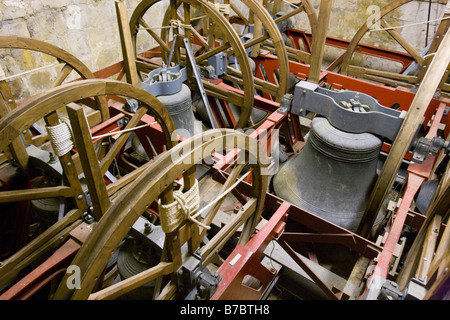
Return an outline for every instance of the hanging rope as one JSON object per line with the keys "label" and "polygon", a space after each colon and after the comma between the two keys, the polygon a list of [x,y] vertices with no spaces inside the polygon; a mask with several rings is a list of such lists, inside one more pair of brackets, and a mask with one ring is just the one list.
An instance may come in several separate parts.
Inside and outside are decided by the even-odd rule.
{"label": "hanging rope", "polygon": [[60,124],[53,126],[46,126],[50,141],[52,145],[54,151],[57,156],[61,157],[69,152],[74,146],[72,130],[70,125],[70,121],[66,118],[60,120]]}
{"label": "hanging rope", "polygon": [[170,20],[170,25],[166,26],[154,27],[139,27],[138,30],[154,30],[169,29],[178,28],[191,29],[194,27],[192,26],[193,25],[181,23],[183,22],[179,20]]}
{"label": "hanging rope", "polygon": [[24,72],[13,75],[6,77],[0,78],[0,81],[8,81],[19,77],[23,77],[25,75],[29,75],[27,74],[33,73],[44,70],[50,68],[54,68],[58,66],[63,65],[63,63],[62,63],[56,62],[58,63],[55,63],[40,67],[30,70],[24,71]]}
{"label": "hanging rope", "polygon": [[225,15],[230,15],[231,11],[231,7],[230,4],[228,4],[214,3],[214,8],[215,6],[216,10]]}

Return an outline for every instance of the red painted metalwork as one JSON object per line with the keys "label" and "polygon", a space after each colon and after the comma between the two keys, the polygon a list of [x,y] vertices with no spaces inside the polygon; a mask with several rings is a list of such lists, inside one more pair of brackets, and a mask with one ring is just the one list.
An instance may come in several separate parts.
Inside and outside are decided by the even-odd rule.
{"label": "red painted metalwork", "polygon": [[[408,169],[408,176],[407,185],[393,223],[390,227],[386,242],[382,249],[369,241],[362,245],[365,241],[358,236],[323,219],[290,204],[289,217],[287,222],[291,219],[319,233],[284,233],[279,236],[278,242],[286,251],[331,299],[345,299],[349,297],[341,292],[336,292],[335,288],[329,288],[307,265],[301,257],[289,246],[288,241],[294,241],[342,244],[364,255],[370,255],[372,260],[378,255],[376,266],[372,275],[368,282],[367,288],[371,286],[371,280],[380,275],[385,280],[389,271],[389,267],[394,250],[398,242],[409,213],[409,209],[415,195],[424,181],[428,178],[431,173],[436,157],[429,155],[422,164],[411,163]],[[236,293],[241,292],[242,279],[246,271],[237,272],[235,266],[224,263],[219,270],[221,274],[226,275],[226,281],[221,286],[221,293],[231,289]],[[441,122],[446,105],[441,102],[426,138],[431,138],[437,135],[438,126]],[[218,180],[223,180],[226,175],[221,169],[226,162],[235,158],[238,152],[229,152],[232,156],[228,154],[224,156],[224,160],[218,162],[222,166],[216,166],[213,177]],[[246,256],[244,262],[255,258],[241,248],[236,248],[226,261],[231,260],[238,255]],[[250,195],[250,185],[243,181],[236,189],[248,196]],[[267,207],[270,207],[270,202],[275,196],[269,193],[266,196]],[[286,202],[277,201],[286,207]],[[217,297],[228,298],[221,294]],[[236,276],[236,282],[231,281]]]}
{"label": "red painted metalwork", "polygon": [[[389,230],[390,230],[385,244],[379,258],[371,279],[374,279],[376,275],[386,280],[389,269],[389,265],[395,248],[400,238],[400,236],[404,226],[414,197],[423,183],[430,177],[436,159],[436,155],[428,155],[424,162],[420,164],[412,162],[409,166],[407,170],[408,175],[406,189],[403,194],[401,203],[396,213],[395,218]],[[426,137],[430,139],[435,137],[445,109],[445,104],[440,104],[430,129]],[[368,286],[370,288],[370,281]]]}
{"label": "red painted metalwork", "polygon": [[[339,90],[345,89],[364,93],[376,99],[382,105],[390,108],[392,107],[402,111],[408,111],[411,104],[415,96],[415,92],[413,92],[408,89],[400,87],[396,88],[359,79],[334,72],[323,70],[320,77],[321,84],[328,84]],[[450,99],[444,97],[436,98],[436,97],[431,100],[426,112],[423,124],[425,130],[427,129],[427,125],[436,111],[439,105],[443,103],[450,107]],[[298,78],[306,80],[309,74],[309,66],[296,61],[289,61],[289,71],[295,74]],[[272,59],[266,59],[262,56],[255,58],[258,64],[262,65],[268,74],[274,73],[278,66],[277,62]],[[450,115],[444,115],[442,123],[446,124],[444,131],[446,137],[450,134]]]}
{"label": "red painted metalwork", "polygon": [[65,273],[69,264],[73,259],[80,246],[78,242],[72,239],[69,239],[49,258],[25,277],[0,296],[0,300],[25,300],[30,298],[52,280]]}
{"label": "red painted metalwork", "polygon": [[[308,267],[302,258],[295,253],[287,243],[301,241],[315,243],[328,243],[341,244],[347,248],[371,259],[375,258],[382,252],[382,248],[374,243],[360,236],[300,208],[281,199],[270,193],[266,193],[266,198],[265,207],[280,215],[282,211],[288,217],[284,222],[288,225],[294,222],[318,233],[284,233],[279,234],[277,241],[305,271],[331,299],[346,299],[349,297],[344,293],[339,291],[335,288],[328,288],[325,282],[316,275],[313,270]],[[222,265],[219,270],[221,275],[226,275],[226,282],[220,286],[225,287],[231,286],[236,295],[233,297],[246,297],[239,282],[231,284],[232,275],[242,278],[246,273],[238,273],[235,269],[243,266],[234,267],[226,263],[232,260],[238,253],[245,257],[243,263],[253,259],[257,260],[246,251],[240,248],[236,248]],[[243,181],[236,188],[237,191],[242,193],[246,196],[251,195],[251,185],[247,182]],[[227,173],[220,170],[213,170],[213,178],[222,183],[226,181]],[[270,233],[266,230],[262,237],[266,237],[266,241],[270,241]],[[271,227],[275,231],[276,224],[266,224],[267,228]],[[222,288],[220,292],[225,292],[229,288]],[[261,229],[255,236],[259,235]],[[272,221],[273,215],[269,220]],[[255,257],[261,257],[255,254]],[[242,293],[242,296],[236,293]]]}
{"label": "red painted metalwork", "polygon": [[[0,210],[2,213],[2,217],[0,225],[0,241],[1,245],[0,252],[0,259],[12,255],[29,242],[29,227],[32,221],[32,212],[30,204],[30,201],[21,201],[23,202],[11,203],[4,203],[0,204]],[[18,189],[32,189],[32,182],[28,176],[22,173],[20,169],[14,166],[5,166],[0,169],[0,191],[10,191]]]}
{"label": "red painted metalwork", "polygon": [[[343,240],[340,244],[347,245],[349,249],[357,252],[371,259],[375,258],[382,250],[382,248],[371,241],[362,237],[328,221],[297,206],[289,203],[290,204],[288,220],[286,222],[288,225],[290,220],[297,223],[320,234],[324,234],[327,238],[330,234],[337,235],[336,240],[340,237],[343,239],[345,234],[353,240],[351,241]],[[265,207],[271,211],[276,212],[282,203],[288,203],[284,200],[268,192],[266,195]],[[236,190],[246,196],[251,196],[251,185],[247,182],[243,181],[236,186]],[[213,168],[212,177],[219,182],[224,183],[229,173]]]}
{"label": "red painted metalwork", "polygon": [[[261,298],[266,289],[275,278],[277,271],[273,268],[268,269],[261,264],[262,255],[269,242],[276,238],[283,232],[289,208],[289,204],[283,202],[264,227],[253,236],[245,246],[237,246],[217,271],[222,277],[217,290],[211,298],[211,300],[231,300],[235,299],[244,300],[257,300]],[[249,275],[259,281],[259,285],[256,289],[245,285],[245,280]]]}

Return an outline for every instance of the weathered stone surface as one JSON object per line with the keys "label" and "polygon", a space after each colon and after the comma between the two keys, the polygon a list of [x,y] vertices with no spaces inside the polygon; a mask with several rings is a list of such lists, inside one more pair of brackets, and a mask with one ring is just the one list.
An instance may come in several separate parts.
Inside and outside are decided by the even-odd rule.
{"label": "weathered stone surface", "polygon": [[[57,46],[71,53],[83,62],[93,71],[99,70],[122,60],[121,47],[114,1],[90,0],[2,0],[0,4],[0,34],[29,37],[47,42]],[[55,60],[46,55],[25,50],[0,49],[0,76],[6,77],[43,66],[55,63]],[[46,81],[49,86],[62,66],[39,71],[34,75],[27,75],[20,79],[11,80],[16,98],[21,99],[41,91]],[[152,17],[147,20],[153,27],[161,23],[168,0],[164,0],[148,13]],[[138,50],[142,51],[151,47],[150,38],[144,36],[138,38]],[[126,0],[129,18],[139,2],[139,0]],[[73,71],[68,80],[76,79],[77,75]]]}

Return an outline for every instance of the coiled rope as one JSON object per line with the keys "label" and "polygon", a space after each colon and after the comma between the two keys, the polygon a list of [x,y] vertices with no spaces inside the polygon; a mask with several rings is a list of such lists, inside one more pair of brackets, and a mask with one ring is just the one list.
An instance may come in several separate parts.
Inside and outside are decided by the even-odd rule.
{"label": "coiled rope", "polygon": [[71,129],[70,122],[67,118],[59,119],[60,124],[53,126],[46,126],[46,127],[53,150],[57,157],[61,157],[63,156],[72,150],[74,146],[73,134]]}
{"label": "coiled rope", "polygon": [[198,182],[196,179],[194,185],[190,189],[185,192],[182,191],[183,187],[173,192],[173,196],[175,201],[169,204],[159,204],[159,209],[161,226],[164,232],[169,233],[173,231],[182,224],[182,222],[188,219],[204,228],[209,230],[210,228],[193,217],[193,215],[198,210],[200,197],[199,196],[199,191]]}

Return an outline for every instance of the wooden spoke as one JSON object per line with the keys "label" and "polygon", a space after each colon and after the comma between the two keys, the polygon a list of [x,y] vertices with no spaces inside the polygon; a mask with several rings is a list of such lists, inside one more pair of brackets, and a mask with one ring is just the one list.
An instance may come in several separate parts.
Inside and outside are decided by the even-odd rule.
{"label": "wooden spoke", "polygon": [[10,281],[22,270],[33,262],[37,260],[46,253],[50,249],[54,248],[61,244],[67,237],[72,229],[81,223],[82,213],[77,208],[68,212],[64,217],[42,233],[19,251],[1,263],[3,264],[0,268],[0,285],[5,285]]}
{"label": "wooden spoke", "polygon": [[388,29],[391,28],[391,26],[383,19],[381,19],[381,26],[389,30],[386,31],[409,53],[420,66],[423,66],[424,60],[424,59],[404,38],[399,35],[397,31],[393,29]]}
{"label": "wooden spoke", "polygon": [[[264,6],[270,13],[272,17],[279,16],[274,19],[275,24],[280,24],[291,18],[297,20],[304,19],[304,15],[300,15],[304,12],[309,24],[311,35],[311,39],[314,39],[316,31],[315,31],[317,23],[317,14],[315,8],[309,0],[297,1],[295,4],[291,2],[287,10],[286,8],[282,11],[281,1],[277,0],[272,1],[264,1]],[[310,62],[311,48],[311,43],[306,39],[298,39],[299,42],[290,35],[288,29],[282,32],[286,39],[286,49],[288,52],[288,56],[289,60],[298,61],[309,64]],[[271,51],[271,48],[275,48],[272,40],[268,38],[262,48]]]}
{"label": "wooden spoke", "polygon": [[157,33],[153,31],[147,23],[141,18],[139,20],[140,25],[145,28],[148,33],[152,36],[161,47],[164,52],[168,54],[170,52],[170,48],[167,43],[166,43],[159,37]]}
{"label": "wooden spoke", "polygon": [[[288,89],[289,75],[288,57],[287,50],[280,31],[275,21],[263,5],[263,1],[245,0],[241,2],[248,7],[249,13],[249,18],[244,20],[247,32],[252,23],[254,27],[252,39],[243,44],[246,49],[251,49],[250,56],[255,59],[257,72],[255,78],[267,83],[277,86],[275,92],[269,92],[264,89],[268,86],[261,86],[262,92],[267,93],[266,97],[280,102],[282,97],[286,94]],[[265,70],[268,79],[263,78],[257,58],[267,47],[273,48],[273,53],[277,58],[278,66],[277,70]],[[233,10],[240,18],[243,14],[233,6],[237,11]],[[278,76],[274,74],[278,70]],[[266,42],[269,38],[271,42]],[[229,54],[234,53],[231,50]]]}
{"label": "wooden spoke", "polygon": [[195,58],[196,62],[199,63],[206,60],[211,57],[215,55],[224,51],[225,51],[231,47],[231,44],[227,42],[223,44],[200,55]]}
{"label": "wooden spoke", "polygon": [[135,276],[129,278],[116,284],[110,286],[89,296],[89,300],[99,300],[114,299],[119,297],[128,292],[162,276],[169,274],[173,272],[173,263],[164,262],[160,262],[158,265],[143,272]]}
{"label": "wooden spoke", "polygon": [[66,63],[61,70],[57,76],[55,80],[51,86],[52,88],[57,86],[61,85],[68,76],[72,71],[73,69],[70,65]]}

